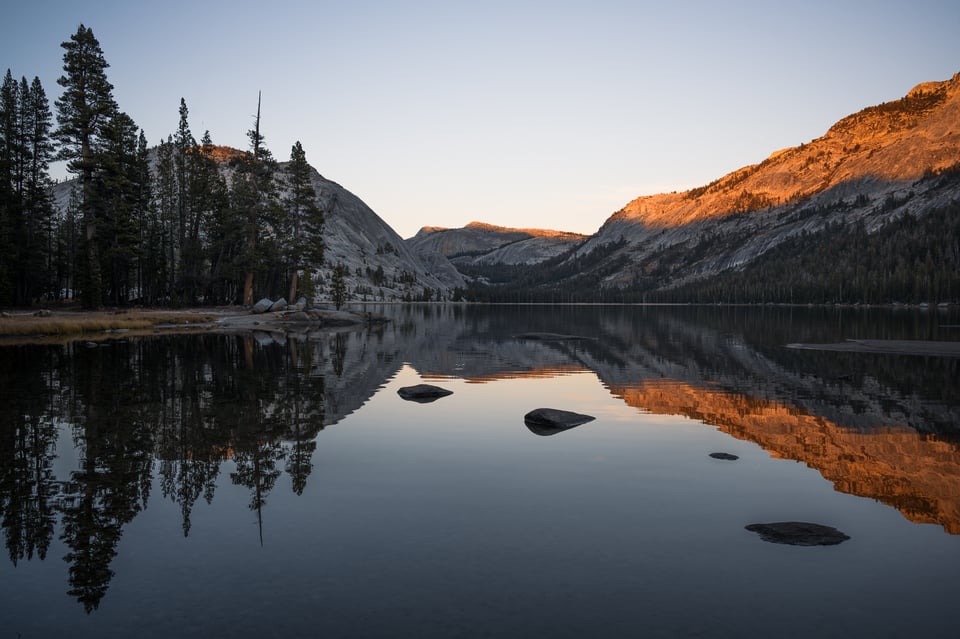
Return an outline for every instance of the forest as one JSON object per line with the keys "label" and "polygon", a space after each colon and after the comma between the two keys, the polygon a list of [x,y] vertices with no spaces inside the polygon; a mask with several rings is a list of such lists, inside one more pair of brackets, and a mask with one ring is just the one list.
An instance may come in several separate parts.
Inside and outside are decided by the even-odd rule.
{"label": "forest", "polygon": [[[57,80],[63,94],[54,102],[55,117],[39,78],[16,80],[8,68],[0,90],[0,306],[22,306],[76,299],[86,308],[132,304],[182,306],[201,304],[253,303],[253,294],[293,298],[313,295],[311,269],[323,262],[323,215],[310,179],[310,168],[300,142],[293,145],[286,165],[275,160],[260,129],[259,101],[253,126],[247,133],[249,148],[243,152],[214,145],[207,131],[198,142],[190,128],[188,104],[181,98],[178,128],[151,149],[143,130],[116,104],[106,70],[110,67],[92,30],[83,25],[63,44],[63,75]],[[53,200],[66,184],[55,185],[50,176],[50,163],[64,160],[72,177],[65,207]]]}
{"label": "forest", "polygon": [[[745,265],[672,287],[662,285],[676,272],[692,264],[711,251],[728,250],[740,240],[734,236],[719,236],[691,245],[684,243],[668,247],[649,259],[657,265],[627,288],[603,287],[603,278],[626,266],[628,256],[609,258],[626,245],[620,241],[599,247],[587,255],[574,257],[576,249],[536,265],[460,265],[459,269],[474,281],[467,292],[468,299],[487,302],[723,303],[736,304],[931,304],[960,302],[960,201],[915,215],[907,214],[871,233],[862,222],[851,224],[843,221],[835,208],[816,209],[812,214],[838,219],[814,233],[803,233],[780,244]],[[942,180],[960,180],[960,173],[954,172],[936,178]]]}

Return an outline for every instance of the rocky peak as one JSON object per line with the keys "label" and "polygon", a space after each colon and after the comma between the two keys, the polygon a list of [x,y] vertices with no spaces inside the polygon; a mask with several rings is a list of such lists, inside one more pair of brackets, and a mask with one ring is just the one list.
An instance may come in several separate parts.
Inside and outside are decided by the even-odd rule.
{"label": "rocky peak", "polygon": [[901,99],[866,108],[837,122],[821,137],[796,147],[776,151],[761,163],[743,167],[707,185],[684,192],[638,197],[610,219],[639,221],[650,227],[671,227],[704,219],[759,210],[799,201],[848,183],[860,181],[910,182],[930,173],[945,170],[957,164],[960,154],[960,73],[948,81],[920,83]]}
{"label": "rocky peak", "polygon": [[461,228],[423,227],[414,237],[407,240],[408,245],[422,257],[431,254],[439,254],[448,258],[456,264],[530,264],[540,262],[569,250],[588,237],[579,234],[552,230],[505,227],[474,221]]}

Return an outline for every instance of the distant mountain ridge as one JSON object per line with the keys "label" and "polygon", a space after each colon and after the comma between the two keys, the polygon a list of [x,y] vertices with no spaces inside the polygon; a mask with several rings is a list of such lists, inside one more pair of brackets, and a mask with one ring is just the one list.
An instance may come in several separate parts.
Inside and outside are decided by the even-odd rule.
{"label": "distant mountain ridge", "polygon": [[[637,197],[611,216],[597,232],[568,253],[542,263],[535,272],[506,272],[502,261],[497,270],[470,270],[478,296],[490,300],[505,295],[513,299],[617,299],[640,301],[644,299],[679,300],[670,291],[752,268],[759,258],[775,248],[815,234],[827,243],[830,229],[861,227],[869,239],[890,223],[907,215],[922,219],[928,212],[954,206],[960,199],[960,73],[946,81],[921,83],[899,100],[869,107],[838,121],[823,136],[798,146],[776,151],[760,163],[743,167],[706,185],[689,191]],[[694,299],[717,301],[718,292],[730,288],[725,281],[699,290]]]}
{"label": "distant mountain ridge", "polygon": [[461,228],[424,227],[412,238],[405,240],[418,255],[441,254],[456,265],[479,264],[508,264],[512,265],[535,264],[563,253],[586,240],[588,236],[569,232],[542,229],[505,227],[474,221]]}

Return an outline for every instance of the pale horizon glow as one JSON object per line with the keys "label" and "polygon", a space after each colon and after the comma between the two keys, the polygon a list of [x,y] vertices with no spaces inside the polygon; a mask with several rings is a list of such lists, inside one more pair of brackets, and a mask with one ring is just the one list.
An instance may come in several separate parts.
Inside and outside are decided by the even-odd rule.
{"label": "pale horizon glow", "polygon": [[897,99],[919,82],[946,80],[960,70],[960,5],[954,1],[769,3],[765,2],[457,2],[249,2],[211,1],[139,3],[121,1],[79,2],[37,0],[5,8],[0,31],[0,73],[9,67],[15,78],[39,76],[52,105],[59,95],[63,42],[83,23],[94,31],[103,49],[116,100],[155,145],[176,129],[180,97],[186,98],[193,134],[199,139],[208,128],[215,143],[245,149],[259,90],[263,93],[262,130],[276,159],[287,160],[294,141],[301,140],[309,162],[325,176],[354,192],[405,239],[424,226],[458,227],[475,220],[499,225],[592,233],[614,212],[637,196],[692,188],[823,134],[835,121],[866,106]]}

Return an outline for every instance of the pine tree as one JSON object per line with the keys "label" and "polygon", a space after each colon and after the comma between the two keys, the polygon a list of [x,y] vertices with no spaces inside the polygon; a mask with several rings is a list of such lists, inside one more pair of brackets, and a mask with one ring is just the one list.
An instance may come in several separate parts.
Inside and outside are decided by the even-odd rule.
{"label": "pine tree", "polygon": [[51,115],[45,93],[37,77],[30,84],[25,77],[16,83],[8,69],[0,94],[0,303],[28,305],[50,289],[49,256],[52,248],[49,241],[53,219],[53,208],[49,193],[50,182],[48,171],[52,150],[50,137]]}
{"label": "pine tree", "polygon": [[178,255],[176,270],[178,282],[176,288],[182,301],[190,302],[195,294],[195,288],[198,275],[195,271],[195,265],[189,262],[193,256],[187,246],[187,238],[188,218],[191,217],[189,192],[192,166],[191,156],[196,145],[196,141],[191,132],[188,121],[189,112],[184,98],[181,98],[179,109],[179,122],[177,130],[173,137],[174,149],[174,161],[176,184],[176,248]]}
{"label": "pine tree", "polygon": [[330,293],[335,306],[338,311],[348,298],[348,292],[345,280],[346,267],[342,263],[338,263],[333,270]]}
{"label": "pine tree", "polygon": [[55,135],[61,145],[58,158],[68,160],[68,170],[78,175],[81,187],[81,211],[84,229],[82,238],[84,256],[81,270],[82,280],[81,285],[83,306],[90,308],[101,304],[101,279],[97,240],[97,204],[95,200],[93,178],[97,165],[96,149],[100,141],[101,129],[116,111],[116,106],[112,93],[113,87],[107,79],[105,72],[109,65],[105,60],[99,43],[91,30],[81,24],[70,40],[62,43],[64,67],[64,75],[57,80],[64,90],[62,96],[56,101],[58,126]]}
{"label": "pine tree", "polygon": [[53,155],[53,143],[51,138],[52,116],[45,92],[38,78],[34,77],[28,89],[22,92],[22,116],[24,121],[27,164],[24,188],[24,223],[25,237],[19,242],[29,259],[23,261],[26,267],[23,285],[23,302],[29,303],[44,294],[50,297],[55,296],[54,267],[53,263],[54,251],[53,244],[55,213],[50,191],[49,163]]}
{"label": "pine tree", "polygon": [[176,199],[175,150],[172,136],[168,136],[167,140],[161,142],[157,149],[157,159],[154,194],[157,217],[157,236],[153,246],[159,249],[158,269],[156,273],[158,279],[157,298],[170,298],[175,291],[176,235]]}
{"label": "pine tree", "polygon": [[103,146],[99,153],[99,169],[95,178],[97,199],[103,206],[98,236],[101,271],[106,277],[108,299],[115,305],[126,304],[133,279],[133,269],[139,251],[138,238],[138,229],[135,211],[140,193],[139,181],[140,177],[137,161],[138,131],[134,121],[126,114],[118,111],[102,129]]}
{"label": "pine tree", "polygon": [[153,205],[153,180],[150,169],[148,145],[145,133],[141,130],[138,137],[135,164],[136,184],[137,190],[133,214],[137,228],[137,241],[139,248],[135,278],[136,298],[145,303],[152,303],[155,286],[153,277],[157,263],[154,240],[159,238],[155,233],[157,222]]}
{"label": "pine tree", "polygon": [[231,203],[243,221],[243,249],[242,260],[244,272],[242,291],[242,303],[249,306],[253,304],[254,279],[257,271],[262,265],[261,254],[265,251],[260,244],[262,224],[276,211],[276,186],[274,180],[275,163],[271,154],[264,144],[264,138],[260,131],[260,100],[258,95],[258,104],[254,127],[247,134],[250,141],[250,151],[234,161],[235,171],[232,184]]}
{"label": "pine tree", "polygon": [[290,283],[288,299],[292,302],[297,298],[298,280],[299,271],[304,268],[319,267],[323,261],[324,245],[322,236],[324,220],[323,212],[316,203],[316,193],[311,180],[311,168],[307,162],[301,143],[298,141],[292,146],[290,160],[286,172],[288,195],[285,202],[288,215],[286,255],[287,268],[290,272]]}
{"label": "pine tree", "polygon": [[14,189],[14,165],[17,142],[18,101],[19,86],[8,68],[0,90],[0,305],[12,304],[14,299],[14,277],[17,261],[15,239],[13,230],[18,221],[20,212]]}

